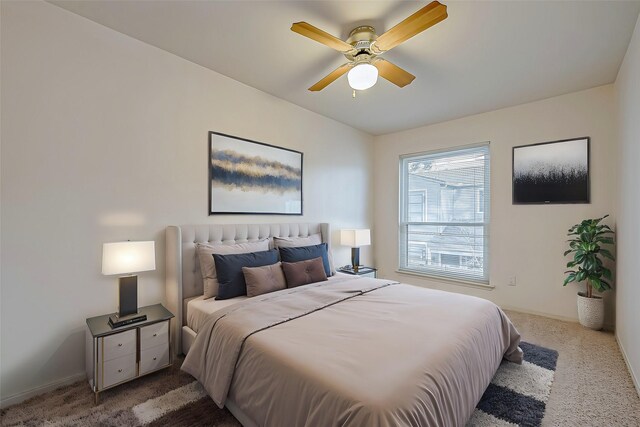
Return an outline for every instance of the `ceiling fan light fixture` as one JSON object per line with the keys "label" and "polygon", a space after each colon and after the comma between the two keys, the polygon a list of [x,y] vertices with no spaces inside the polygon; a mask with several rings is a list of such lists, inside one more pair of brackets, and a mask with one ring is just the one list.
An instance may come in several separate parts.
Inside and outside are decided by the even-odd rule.
{"label": "ceiling fan light fixture", "polygon": [[355,90],[365,90],[375,85],[378,78],[378,69],[374,66],[368,63],[362,63],[355,66],[349,71],[347,76],[350,87]]}

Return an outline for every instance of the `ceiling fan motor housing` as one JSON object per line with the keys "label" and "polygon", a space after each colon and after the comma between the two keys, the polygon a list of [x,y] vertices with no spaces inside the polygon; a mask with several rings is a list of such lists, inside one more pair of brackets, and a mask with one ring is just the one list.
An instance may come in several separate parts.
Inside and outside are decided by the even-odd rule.
{"label": "ceiling fan motor housing", "polygon": [[351,61],[363,60],[362,56],[367,56],[367,59],[371,59],[375,56],[371,50],[371,45],[377,38],[374,27],[364,25],[366,26],[360,26],[355,28],[350,32],[349,37],[346,42],[350,44],[354,47],[354,51],[345,53],[345,57]]}

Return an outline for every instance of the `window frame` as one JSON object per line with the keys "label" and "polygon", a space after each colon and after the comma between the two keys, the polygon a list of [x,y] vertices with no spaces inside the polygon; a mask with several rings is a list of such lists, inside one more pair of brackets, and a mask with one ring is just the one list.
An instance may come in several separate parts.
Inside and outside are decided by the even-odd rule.
{"label": "window frame", "polygon": [[[399,177],[398,220],[398,272],[444,281],[448,281],[486,288],[494,288],[490,283],[490,258],[489,254],[490,236],[491,163],[491,150],[490,141],[469,145],[459,146],[421,152],[399,155]],[[482,188],[484,193],[483,208],[484,209],[482,222],[464,223],[459,223],[436,221],[413,222],[405,221],[408,195],[410,191],[407,187],[409,174],[405,172],[408,161],[425,156],[445,157],[484,147],[488,159],[485,165],[484,176],[485,184]],[[403,231],[413,225],[423,225],[425,224],[436,226],[462,226],[483,227],[484,242],[483,247],[483,277],[473,277],[462,274],[440,274],[435,270],[408,267],[407,260],[402,257],[409,252],[408,232]],[[478,214],[479,201],[474,200],[473,207],[474,213]],[[476,197],[480,189],[476,189],[474,193]]]}

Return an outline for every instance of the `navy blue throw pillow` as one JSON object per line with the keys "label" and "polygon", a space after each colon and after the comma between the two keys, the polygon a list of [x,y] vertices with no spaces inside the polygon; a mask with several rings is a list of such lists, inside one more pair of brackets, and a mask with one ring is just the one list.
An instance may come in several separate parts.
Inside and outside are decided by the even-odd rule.
{"label": "navy blue throw pillow", "polygon": [[327,277],[331,277],[331,271],[328,256],[328,246],[325,242],[320,244],[308,246],[294,247],[279,247],[281,262],[298,262],[321,257]]}
{"label": "navy blue throw pillow", "polygon": [[219,286],[218,293],[215,299],[220,300],[232,298],[238,296],[246,295],[246,284],[243,272],[241,267],[258,267],[275,264],[279,261],[278,256],[278,251],[275,249],[272,250],[239,254],[233,254],[225,255],[213,254]]}

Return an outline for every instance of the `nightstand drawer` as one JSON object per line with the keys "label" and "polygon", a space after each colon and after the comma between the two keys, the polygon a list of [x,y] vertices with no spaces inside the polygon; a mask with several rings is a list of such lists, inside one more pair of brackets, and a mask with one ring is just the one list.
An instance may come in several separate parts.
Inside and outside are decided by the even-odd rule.
{"label": "nightstand drawer", "polygon": [[102,389],[118,383],[134,378],[136,375],[136,357],[135,353],[104,362],[103,367],[103,380]]}
{"label": "nightstand drawer", "polygon": [[147,349],[161,345],[168,345],[168,322],[162,322],[160,323],[154,324],[140,328],[140,342],[141,350]]}
{"label": "nightstand drawer", "polygon": [[149,349],[142,350],[140,354],[140,375],[160,368],[166,366],[169,362],[169,347],[167,341],[163,344]]}
{"label": "nightstand drawer", "polygon": [[133,354],[135,357],[136,349],[136,330],[132,329],[124,332],[104,337],[103,341],[104,349],[103,347],[104,360],[105,362],[123,356]]}

